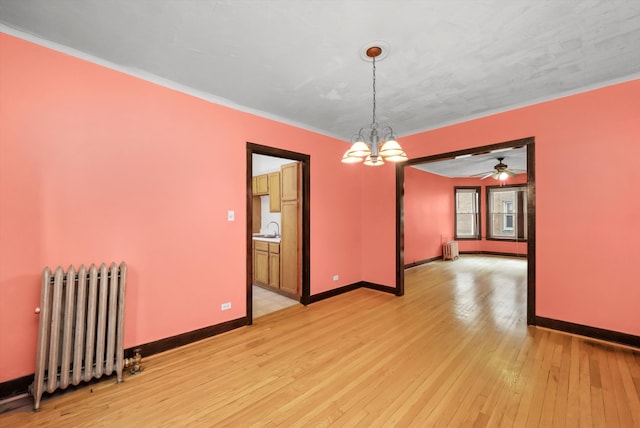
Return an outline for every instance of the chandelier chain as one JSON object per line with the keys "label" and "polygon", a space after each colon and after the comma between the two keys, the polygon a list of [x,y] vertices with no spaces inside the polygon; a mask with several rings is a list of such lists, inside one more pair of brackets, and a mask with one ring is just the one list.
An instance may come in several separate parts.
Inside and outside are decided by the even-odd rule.
{"label": "chandelier chain", "polygon": [[372,123],[374,128],[375,128],[377,124],[376,123],[376,70],[375,57],[372,58],[373,66],[373,77],[372,81],[373,97],[373,119]]}

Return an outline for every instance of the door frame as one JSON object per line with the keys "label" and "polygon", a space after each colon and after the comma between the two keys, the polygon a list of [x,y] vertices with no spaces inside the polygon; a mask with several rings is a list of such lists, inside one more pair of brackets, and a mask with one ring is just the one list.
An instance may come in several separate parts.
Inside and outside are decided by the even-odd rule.
{"label": "door frame", "polygon": [[253,198],[252,189],[252,156],[256,154],[288,159],[302,163],[302,202],[302,278],[300,302],[305,306],[310,303],[310,155],[247,142],[246,147],[246,205],[247,209],[246,218],[246,303],[247,311],[246,315],[247,325],[251,325],[253,321],[252,311],[253,301],[252,282],[253,274],[252,233]]}
{"label": "door frame", "polygon": [[451,159],[461,155],[486,153],[493,150],[520,147],[526,147],[527,153],[527,221],[528,233],[527,246],[527,325],[536,325],[536,224],[535,195],[535,136],[484,146],[433,155],[409,160],[396,165],[396,295],[400,296],[404,295],[404,168],[418,164]]}

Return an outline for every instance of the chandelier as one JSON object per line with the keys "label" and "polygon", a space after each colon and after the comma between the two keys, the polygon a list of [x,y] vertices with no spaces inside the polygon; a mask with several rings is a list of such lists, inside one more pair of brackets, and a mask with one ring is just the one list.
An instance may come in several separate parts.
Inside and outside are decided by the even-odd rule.
{"label": "chandelier", "polygon": [[342,163],[356,163],[364,161],[364,165],[375,166],[383,165],[385,161],[399,162],[408,160],[406,154],[398,143],[391,127],[382,125],[381,129],[376,121],[376,58],[382,54],[382,48],[378,46],[371,46],[365,52],[366,56],[371,59],[372,63],[373,77],[372,81],[373,95],[373,119],[370,126],[359,130],[358,134],[351,139],[351,146],[344,155],[342,159]]}

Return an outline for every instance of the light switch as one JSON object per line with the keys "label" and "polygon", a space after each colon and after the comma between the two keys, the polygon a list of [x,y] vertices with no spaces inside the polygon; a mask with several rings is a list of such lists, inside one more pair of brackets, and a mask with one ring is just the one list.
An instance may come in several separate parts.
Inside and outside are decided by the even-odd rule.
{"label": "light switch", "polygon": [[229,210],[228,213],[228,221],[234,221],[235,217],[234,211],[233,210]]}

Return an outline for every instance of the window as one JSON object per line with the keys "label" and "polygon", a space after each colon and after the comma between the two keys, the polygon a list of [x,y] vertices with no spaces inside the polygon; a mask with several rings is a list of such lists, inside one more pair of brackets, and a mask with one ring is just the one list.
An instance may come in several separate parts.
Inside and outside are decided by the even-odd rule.
{"label": "window", "polygon": [[513,230],[514,226],[513,224],[514,220],[513,201],[508,201],[503,201],[503,228],[506,232],[506,230]]}
{"label": "window", "polygon": [[455,239],[480,239],[480,187],[454,187],[455,197]]}
{"label": "window", "polygon": [[526,200],[527,198],[526,185],[518,185],[520,186],[498,187],[488,186],[487,189],[487,239],[513,240],[526,241],[527,237],[526,218],[527,213]]}

